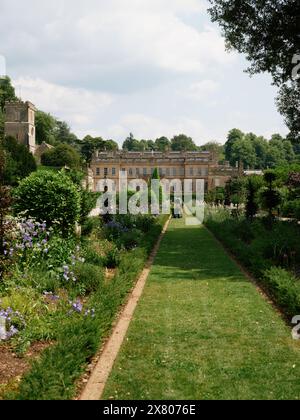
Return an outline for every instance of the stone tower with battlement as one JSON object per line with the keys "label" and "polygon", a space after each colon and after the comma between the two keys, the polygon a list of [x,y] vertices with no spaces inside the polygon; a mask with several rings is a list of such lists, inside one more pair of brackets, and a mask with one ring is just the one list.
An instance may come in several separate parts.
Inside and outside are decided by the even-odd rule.
{"label": "stone tower with battlement", "polygon": [[36,141],[35,118],[36,107],[30,102],[14,101],[16,102],[6,102],[5,107],[5,136],[11,136],[15,138],[19,143],[24,145],[28,147],[29,151],[34,155],[36,148]]}

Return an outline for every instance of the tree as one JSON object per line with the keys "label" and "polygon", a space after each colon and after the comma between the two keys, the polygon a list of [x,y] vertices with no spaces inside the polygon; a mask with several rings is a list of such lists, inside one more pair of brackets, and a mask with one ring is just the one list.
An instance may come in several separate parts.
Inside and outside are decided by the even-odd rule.
{"label": "tree", "polygon": [[56,125],[54,134],[56,139],[57,143],[62,143],[70,145],[74,147],[78,148],[79,144],[79,141],[75,134],[71,133],[71,130],[68,124],[64,121],[62,121],[56,120]]}
{"label": "tree", "polygon": [[41,111],[37,111],[35,116],[36,134],[36,140],[37,144],[42,144],[40,143],[45,142],[52,145],[55,145],[56,141],[55,135],[58,133],[56,131],[57,127],[57,123],[54,117],[47,113]]}
{"label": "tree", "polygon": [[264,169],[268,166],[266,166],[266,161],[268,150],[268,142],[265,138],[261,136],[259,137],[255,136],[255,139],[253,139],[253,145],[255,150],[256,158],[256,165],[255,169]]}
{"label": "tree", "polygon": [[4,136],[4,112],[5,102],[8,101],[13,101],[17,100],[15,93],[15,90],[11,83],[11,81],[9,77],[0,77],[0,139],[3,140]]}
{"label": "tree", "polygon": [[88,135],[82,140],[81,145],[81,154],[86,162],[89,164],[92,160],[94,153],[97,151],[103,152],[104,151],[114,151],[118,150],[118,145],[115,141],[111,140],[107,140],[107,141],[104,140],[100,137],[93,138],[92,136]]}
{"label": "tree", "polygon": [[267,184],[267,188],[262,192],[262,200],[263,206],[268,212],[268,217],[270,224],[271,225],[272,225],[273,217],[273,210],[279,206],[281,202],[281,200],[280,193],[275,189],[273,185],[277,178],[276,173],[273,171],[266,171],[264,175],[264,179],[266,184]]}
{"label": "tree", "polygon": [[237,0],[209,0],[212,6],[209,10],[212,20],[218,23],[221,27],[227,43],[227,47],[231,49],[235,49],[239,52],[246,55],[251,64],[248,70],[252,74],[260,72],[269,72],[273,77],[275,83],[280,84],[284,81],[290,79],[294,65],[292,62],[292,57],[299,49],[299,25],[300,5],[297,0],[266,0],[262,1],[252,0],[243,1]]}
{"label": "tree", "polygon": [[[279,111],[285,118],[285,122],[290,131],[290,137],[292,140],[294,145],[296,146],[300,144],[300,84],[299,80],[283,84],[280,89],[278,98],[277,99],[277,103]],[[296,152],[300,153],[300,149],[296,148]]]}
{"label": "tree", "polygon": [[105,141],[105,147],[107,151],[117,151],[119,150],[119,146],[118,143],[111,139]]}
{"label": "tree", "polygon": [[231,204],[236,205],[238,209],[240,205],[244,203],[245,199],[246,192],[245,189],[245,178],[241,177],[234,177],[229,180],[226,184],[225,190],[224,193],[225,205],[229,205]]}
{"label": "tree", "polygon": [[242,139],[240,139],[234,142],[232,146],[231,153],[231,163],[238,162],[242,162],[245,168],[253,169],[256,165],[256,155],[254,145],[251,141],[245,137]]}
{"label": "tree", "polygon": [[252,222],[258,211],[259,210],[258,199],[257,195],[258,191],[262,185],[262,178],[257,176],[253,176],[248,178],[246,186],[247,190],[246,207],[246,218]]}
{"label": "tree", "polygon": [[171,141],[171,147],[173,151],[196,151],[198,148],[194,142],[191,138],[183,134],[179,134],[181,135],[174,136]]}
{"label": "tree", "polygon": [[131,132],[129,136],[130,137],[127,137],[123,144],[123,150],[130,151],[141,151],[141,147],[140,142],[136,139],[135,139],[133,134]]}
{"label": "tree", "polygon": [[15,138],[8,136],[10,137],[6,137],[3,143],[4,149],[6,153],[6,163],[4,173],[3,175],[5,184],[14,186],[17,185],[20,180],[26,177],[37,169],[36,161],[33,156],[25,145],[19,144]]}
{"label": "tree", "polygon": [[79,154],[72,146],[65,144],[60,144],[53,149],[46,152],[41,156],[41,161],[44,166],[59,168],[65,167],[66,166],[72,169],[78,169],[81,163],[81,159]]}
{"label": "tree", "polygon": [[267,0],[263,1],[251,0],[246,1],[234,0],[209,0],[212,6],[209,10],[212,20],[220,25],[225,38],[228,49],[234,49],[245,55],[251,65],[248,71],[252,74],[266,72],[271,74],[275,85],[282,86],[279,95],[279,110],[284,116],[291,131],[298,137],[300,133],[299,121],[300,117],[300,104],[299,81],[293,81],[293,71],[295,67],[294,55],[299,51],[299,27],[300,5],[299,0]]}
{"label": "tree", "polygon": [[156,138],[155,145],[156,150],[160,151],[161,152],[165,152],[171,148],[171,144],[170,140],[166,137],[161,137],[157,139]]}
{"label": "tree", "polygon": [[241,130],[234,128],[229,133],[227,137],[227,141],[225,145],[225,157],[227,161],[229,161],[232,166],[235,166],[237,162],[232,159],[232,150],[233,146],[236,142],[241,140],[244,138],[244,134]]}
{"label": "tree", "polygon": [[17,100],[17,98],[15,94],[15,90],[11,83],[11,79],[7,76],[5,77],[1,77],[0,80],[0,110],[3,114],[5,103],[7,101],[13,101]]}
{"label": "tree", "polygon": [[209,142],[200,147],[200,149],[203,151],[208,151],[212,152],[219,162],[221,162],[225,160],[225,146],[217,142]]}
{"label": "tree", "polygon": [[87,163],[90,163],[94,154],[96,150],[100,151],[104,151],[105,149],[105,144],[104,140],[100,137],[94,138],[88,135],[82,140],[81,145],[81,153],[84,159]]}
{"label": "tree", "polygon": [[148,140],[147,142],[147,146],[149,151],[155,151],[156,149],[156,145],[154,141],[152,140]]}

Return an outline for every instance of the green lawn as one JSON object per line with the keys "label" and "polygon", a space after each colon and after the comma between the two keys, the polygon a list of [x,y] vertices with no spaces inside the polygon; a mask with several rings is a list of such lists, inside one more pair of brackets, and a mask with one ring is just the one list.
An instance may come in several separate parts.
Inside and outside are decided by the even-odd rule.
{"label": "green lawn", "polygon": [[266,302],[253,285],[245,277],[207,230],[203,227],[186,227],[183,220],[173,220],[162,244],[128,333],[106,388],[104,398],[119,399],[159,399],[300,399],[300,343],[292,340],[290,330],[270,304]]}

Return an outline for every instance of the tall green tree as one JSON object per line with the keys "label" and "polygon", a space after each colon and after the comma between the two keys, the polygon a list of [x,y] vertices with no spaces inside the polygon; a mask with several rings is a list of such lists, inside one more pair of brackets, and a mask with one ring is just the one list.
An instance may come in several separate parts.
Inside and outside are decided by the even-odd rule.
{"label": "tall green tree", "polygon": [[198,150],[198,148],[191,137],[189,137],[183,134],[179,134],[181,135],[174,136],[171,141],[171,147],[173,151],[194,151]]}
{"label": "tall green tree", "polygon": [[5,103],[7,101],[13,101],[17,99],[15,92],[15,88],[13,86],[11,82],[11,79],[7,76],[3,77],[0,77],[0,109],[3,114]]}
{"label": "tall green tree", "polygon": [[233,144],[231,152],[231,164],[234,164],[234,162],[239,162],[243,163],[245,169],[252,169],[256,167],[256,155],[254,145],[249,139],[245,138],[238,140]]}
{"label": "tall green tree", "polygon": [[72,133],[70,128],[66,121],[62,121],[56,120],[55,134],[55,138],[57,142],[58,143],[62,143],[67,144],[76,148],[79,148],[79,141],[76,135]]}
{"label": "tall green tree", "polygon": [[232,149],[234,144],[238,141],[239,141],[243,140],[244,136],[244,134],[241,130],[234,128],[229,133],[227,137],[227,141],[225,145],[225,157],[227,161],[229,161],[232,166],[233,166],[237,163],[236,162],[232,157]]}
{"label": "tall green tree", "polygon": [[250,64],[248,71],[252,74],[266,72],[272,75],[274,83],[281,88],[279,94],[279,110],[285,117],[286,122],[295,137],[299,138],[300,132],[299,122],[300,118],[300,94],[299,79],[294,81],[295,61],[295,54],[299,53],[299,27],[300,5],[299,0],[266,0],[262,1],[252,0],[243,1],[239,0],[209,0],[212,6],[209,10],[212,20],[220,25],[226,40],[227,48],[236,50],[245,55]]}
{"label": "tall green tree", "polygon": [[56,120],[53,116],[48,113],[43,112],[41,111],[37,111],[35,116],[36,134],[36,140],[37,144],[42,144],[40,143],[45,142],[52,145],[55,145],[56,141],[55,135],[57,134],[56,132],[57,124]]}
{"label": "tall green tree", "polygon": [[225,146],[217,142],[212,142],[214,141],[210,142],[209,142],[200,147],[201,150],[204,151],[209,151],[213,153],[219,162],[221,162],[225,160]]}
{"label": "tall green tree", "polygon": [[141,151],[142,149],[142,147],[139,141],[134,137],[133,133],[130,133],[129,137],[127,137],[123,144],[123,150],[130,151]]}
{"label": "tall green tree", "polygon": [[165,152],[170,149],[171,149],[171,144],[170,140],[166,137],[163,136],[155,140],[155,146],[157,150],[161,152]]}

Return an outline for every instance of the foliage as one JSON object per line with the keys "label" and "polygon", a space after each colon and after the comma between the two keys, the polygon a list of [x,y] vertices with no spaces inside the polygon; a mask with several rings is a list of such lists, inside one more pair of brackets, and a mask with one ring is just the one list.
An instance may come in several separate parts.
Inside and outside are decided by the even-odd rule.
{"label": "foliage", "polygon": [[[117,274],[107,284],[103,280],[103,272],[91,262],[75,266],[74,270],[82,293],[92,292],[87,303],[75,296],[70,301],[50,293],[45,298],[49,307],[50,314],[43,317],[35,322],[27,332],[27,338],[47,336],[47,339],[55,339],[56,344],[47,349],[38,360],[34,362],[30,372],[24,377],[16,394],[7,397],[11,398],[36,400],[40,399],[71,399],[76,391],[76,381],[80,376],[88,362],[102,344],[110,330],[120,307],[134,284],[138,274],[144,265],[147,254],[141,248],[119,255],[118,268]],[[162,227],[161,223],[156,233],[156,239]],[[25,332],[21,339],[26,340]],[[48,322],[47,329],[44,322]]]}
{"label": "foliage", "polygon": [[41,161],[44,166],[54,167],[58,168],[67,167],[73,169],[78,169],[81,163],[81,159],[79,153],[71,146],[67,144],[60,144],[54,148],[45,152],[41,157]]}
{"label": "foliage", "polygon": [[8,101],[13,101],[17,100],[16,93],[15,95],[15,90],[11,83],[11,79],[7,76],[3,77],[0,77],[0,113],[4,113],[5,102]]}
{"label": "foliage", "polygon": [[242,163],[245,169],[260,169],[275,168],[287,164],[293,163],[296,159],[292,143],[289,138],[284,138],[278,134],[273,134],[269,141],[263,137],[259,137],[252,133],[245,134],[240,130],[234,129],[229,132],[225,146],[225,156],[232,166],[236,166],[238,163]]}
{"label": "foliage", "polygon": [[[295,314],[294,309],[294,300],[285,298],[286,293],[290,293],[293,297],[298,283],[291,274],[286,271],[293,272],[298,272],[298,263],[300,259],[300,228],[296,224],[283,222],[274,222],[272,231],[268,229],[261,220],[257,219],[251,223],[242,217],[238,218],[232,218],[227,210],[207,211],[205,222],[207,226],[222,243],[238,258],[240,262],[252,272],[261,284],[273,297],[276,302],[285,310],[288,315]],[[282,277],[281,285],[285,285],[282,290],[279,284],[278,274],[274,278],[274,273],[285,273]],[[283,290],[286,286],[290,291]],[[270,279],[270,273],[274,280]],[[288,279],[294,279],[290,282]],[[276,271],[279,267],[281,270]]]}
{"label": "foliage", "polygon": [[194,151],[198,150],[198,149],[192,138],[189,137],[183,134],[179,134],[181,135],[174,136],[171,140],[171,147],[173,151]]}
{"label": "foliage", "polygon": [[277,2],[270,0],[259,2],[254,0],[243,2],[236,0],[225,1],[221,0],[210,0],[212,6],[209,10],[213,21],[218,23],[221,27],[229,49],[234,49],[246,56],[251,65],[248,71],[252,74],[263,72],[267,72],[271,74],[276,85],[281,86],[278,99],[280,112],[284,115],[293,137],[299,139],[299,117],[300,109],[299,80],[293,81],[295,64],[293,57],[299,50],[299,17],[300,9],[298,0],[288,0]]}
{"label": "foliage", "polygon": [[15,201],[14,208],[17,213],[21,213],[38,221],[46,221],[48,227],[52,226],[65,234],[70,234],[74,229],[75,223],[78,222],[80,215],[80,194],[77,188],[67,176],[62,172],[42,171],[33,174],[21,182],[14,192]]}
{"label": "foliage", "polygon": [[170,140],[166,137],[163,136],[155,140],[155,150],[162,152],[165,152],[171,149],[171,144]]}
{"label": "foliage", "polygon": [[15,138],[11,137],[6,137],[3,144],[4,150],[6,153],[6,163],[4,172],[3,176],[4,178],[4,182],[8,185],[17,185],[20,180],[26,177],[37,169],[36,161],[33,156],[25,145],[19,144]]}
{"label": "foliage", "polygon": [[281,197],[279,191],[275,190],[273,187],[273,185],[276,180],[276,173],[272,171],[267,171],[264,176],[264,179],[267,185],[267,189],[263,190],[261,195],[263,207],[267,210],[268,210],[269,220],[271,221],[273,218],[273,210],[277,208],[280,205],[281,201]]}
{"label": "foliage", "polygon": [[55,137],[56,120],[51,114],[42,112],[38,110],[35,115],[36,135],[36,140],[37,144],[43,144],[41,143],[45,142],[48,144],[55,145],[57,141]]}
{"label": "foliage", "polygon": [[300,283],[294,276],[284,269],[276,267],[273,267],[265,272],[263,280],[265,285],[268,289],[274,299],[280,307],[284,309],[289,316],[292,317],[300,312]]}
{"label": "foliage", "polygon": [[219,162],[223,163],[225,159],[225,150],[224,145],[221,144],[217,142],[209,142],[200,147],[200,149],[203,151],[209,151],[213,153],[215,157],[218,161]]}
{"label": "foliage", "polygon": [[97,151],[101,152],[106,151],[114,151],[118,150],[118,144],[112,140],[104,140],[100,137],[93,138],[93,137],[88,135],[82,140],[81,145],[81,153],[85,161],[85,162],[90,163],[92,159],[95,152]]}
{"label": "foliage", "polygon": [[251,221],[253,221],[253,219],[256,215],[258,212],[259,208],[258,197],[257,195],[262,183],[260,177],[253,176],[255,177],[249,177],[248,182],[247,189],[246,210],[246,218]]}

